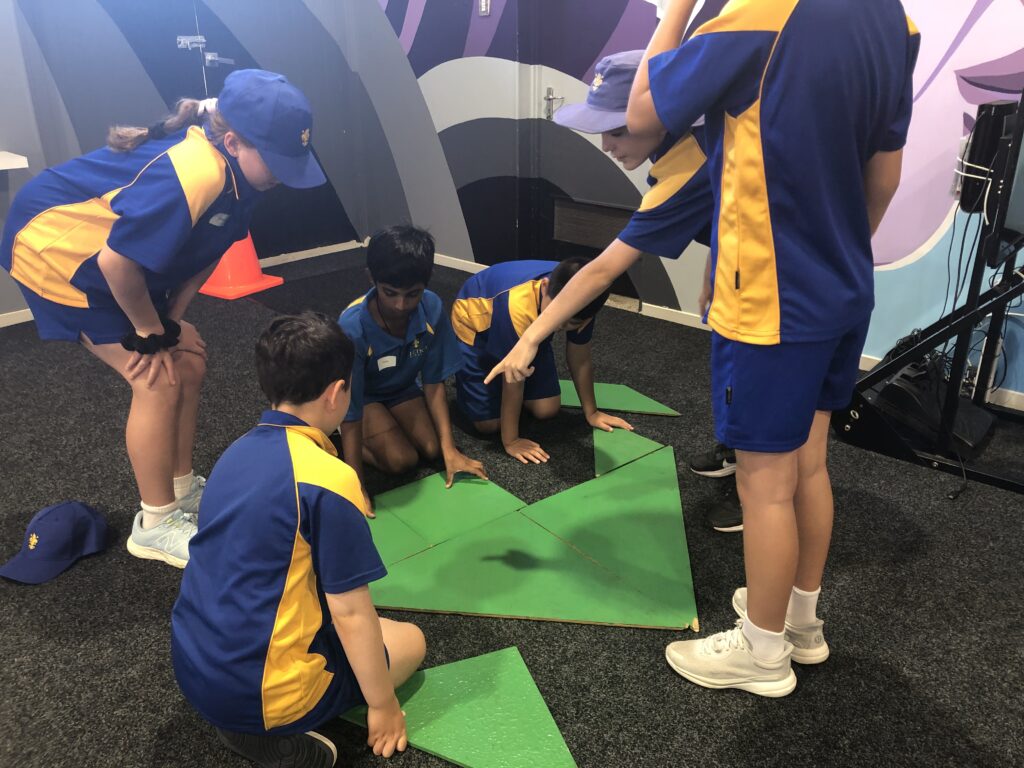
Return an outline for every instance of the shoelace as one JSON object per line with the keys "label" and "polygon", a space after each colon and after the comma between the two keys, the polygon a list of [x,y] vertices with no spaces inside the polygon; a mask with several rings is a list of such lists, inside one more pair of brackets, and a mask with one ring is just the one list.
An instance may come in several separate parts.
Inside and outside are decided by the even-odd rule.
{"label": "shoelace", "polygon": [[737,620],[736,625],[733,629],[715,634],[705,639],[702,646],[703,651],[709,653],[719,654],[727,652],[731,650],[742,650],[745,646],[745,640],[742,634],[742,620]]}

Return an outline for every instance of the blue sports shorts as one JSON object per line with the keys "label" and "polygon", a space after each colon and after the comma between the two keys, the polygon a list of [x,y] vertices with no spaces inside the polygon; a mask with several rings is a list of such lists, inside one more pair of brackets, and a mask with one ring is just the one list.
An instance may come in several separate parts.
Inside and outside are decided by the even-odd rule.
{"label": "blue sports shorts", "polygon": [[816,411],[832,411],[846,407],[850,403],[859,372],[859,364],[868,329],[867,320],[839,337],[816,342],[786,342],[776,345],[756,345],[727,339],[716,333],[712,333],[712,401],[717,442],[738,450],[779,453],[796,450],[806,442]]}
{"label": "blue sports shorts", "polygon": [[[459,410],[474,422],[486,421],[500,418],[502,378],[497,376],[489,385],[484,385],[484,379],[497,362],[483,357],[471,346],[459,342],[465,365],[456,374],[456,399]],[[524,402],[560,395],[560,388],[553,347],[548,343],[540,347],[533,363],[534,373],[525,380]]]}

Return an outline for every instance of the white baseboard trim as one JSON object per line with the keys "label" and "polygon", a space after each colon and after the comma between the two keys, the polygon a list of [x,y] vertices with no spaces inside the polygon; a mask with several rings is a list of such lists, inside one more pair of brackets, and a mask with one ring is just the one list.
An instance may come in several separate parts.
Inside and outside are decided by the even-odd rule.
{"label": "white baseboard trim", "polygon": [[646,303],[642,303],[640,309],[641,315],[664,320],[689,327],[705,331],[709,330],[709,326],[703,323],[700,315],[693,313],[664,307]]}
{"label": "white baseboard trim", "polygon": [[271,267],[283,264],[295,262],[328,254],[360,248],[365,246],[368,241],[353,241],[323,246],[305,250],[260,259],[259,262],[262,267]]}
{"label": "white baseboard trim", "polygon": [[435,253],[434,261],[435,265],[451,268],[470,273],[477,273],[485,269],[488,265],[441,254]]}
{"label": "white baseboard trim", "polygon": [[998,389],[990,393],[989,400],[990,403],[1009,409],[1020,411],[1024,411],[1024,392],[1010,390]]}
{"label": "white baseboard trim", "polygon": [[33,317],[30,310],[26,309],[18,310],[6,313],[0,314],[0,328],[7,327],[26,322],[32,321]]}

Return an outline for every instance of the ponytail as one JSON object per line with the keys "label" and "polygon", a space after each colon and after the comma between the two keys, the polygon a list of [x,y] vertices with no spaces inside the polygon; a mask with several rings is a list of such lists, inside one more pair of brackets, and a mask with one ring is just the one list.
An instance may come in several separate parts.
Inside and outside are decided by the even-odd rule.
{"label": "ponytail", "polygon": [[211,141],[218,142],[229,128],[216,110],[216,98],[204,99],[181,99],[177,102],[174,112],[148,128],[115,125],[108,130],[107,145],[116,152],[131,152],[150,139],[158,140],[191,125],[209,124]]}

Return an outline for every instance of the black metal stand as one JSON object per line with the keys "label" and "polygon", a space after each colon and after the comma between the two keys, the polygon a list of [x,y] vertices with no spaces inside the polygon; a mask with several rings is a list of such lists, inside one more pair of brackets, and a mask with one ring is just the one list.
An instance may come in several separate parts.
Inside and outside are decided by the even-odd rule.
{"label": "black metal stand", "polygon": [[[959,408],[973,331],[986,317],[990,318],[972,397],[974,404],[989,408],[988,399],[992,386],[1008,304],[1024,295],[1024,270],[1016,267],[1016,252],[1020,247],[1020,238],[1007,242],[1008,235],[1004,230],[1007,205],[1024,134],[1024,104],[1022,100],[1012,134],[1001,139],[992,167],[997,170],[989,196],[988,223],[983,227],[965,303],[920,332],[916,343],[872,370],[859,380],[850,409],[833,413],[832,425],[839,437],[848,443],[891,456],[1024,494],[1024,478],[1005,477],[966,466],[954,450],[953,430]],[[956,338],[937,437],[932,446],[916,445],[883,417],[875,403],[876,388],[911,364],[922,360],[928,353]],[[982,291],[987,265],[1000,265],[1000,279],[992,288]]]}

